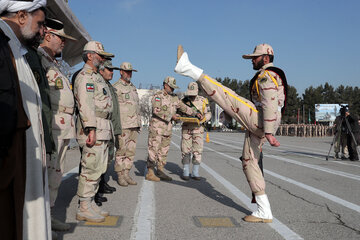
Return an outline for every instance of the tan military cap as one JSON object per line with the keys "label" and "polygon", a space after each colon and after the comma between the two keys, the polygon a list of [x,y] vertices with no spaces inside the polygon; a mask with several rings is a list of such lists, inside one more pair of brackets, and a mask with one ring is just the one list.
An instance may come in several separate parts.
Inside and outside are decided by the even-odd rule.
{"label": "tan military cap", "polygon": [[121,69],[112,65],[112,61],[110,60],[105,60],[103,64],[104,67],[107,68],[116,70],[120,70]]}
{"label": "tan military cap", "polygon": [[64,28],[63,28],[59,30],[53,29],[48,29],[47,31],[56,35],[62,37],[72,40],[75,40],[76,42],[77,39],[73,37],[66,34],[64,30]]}
{"label": "tan military cap", "polygon": [[110,53],[104,51],[104,47],[103,46],[100,42],[96,41],[89,41],[84,47],[83,51],[89,51],[96,52],[96,53],[105,57],[114,57],[114,54]]}
{"label": "tan military cap", "polygon": [[179,88],[176,84],[176,79],[174,77],[168,76],[164,79],[164,83],[168,84],[171,88],[175,89]]}
{"label": "tan military cap", "polygon": [[251,54],[241,56],[245,59],[252,59],[250,58],[255,57],[263,55],[274,55],[274,52],[272,47],[268,44],[267,44],[263,43],[265,44],[260,44],[256,46],[253,53]]}
{"label": "tan military cap", "polygon": [[129,71],[133,71],[137,72],[137,70],[133,69],[132,64],[128,62],[123,62],[122,64],[121,62],[120,69],[120,70]]}
{"label": "tan military cap", "polygon": [[192,82],[190,83],[189,84],[187,90],[185,93],[186,96],[197,96],[198,94],[198,84],[196,82]]}

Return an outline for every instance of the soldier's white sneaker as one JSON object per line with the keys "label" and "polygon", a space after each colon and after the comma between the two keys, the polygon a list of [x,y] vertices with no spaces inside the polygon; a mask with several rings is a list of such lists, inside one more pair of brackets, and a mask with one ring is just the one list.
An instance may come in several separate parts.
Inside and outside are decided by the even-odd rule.
{"label": "soldier's white sneaker", "polygon": [[250,215],[245,217],[244,220],[248,222],[258,222],[271,223],[273,218],[273,217],[267,195],[265,194],[261,195],[257,195],[255,196],[256,202],[258,206],[258,209]]}
{"label": "soldier's white sneaker", "polygon": [[[81,221],[98,222],[96,223],[102,222],[106,221],[105,220],[104,216],[99,215],[98,213],[94,211],[89,200],[85,201],[80,201],[80,205],[77,212],[76,217],[77,220]],[[95,202],[94,204],[96,205]]]}
{"label": "soldier's white sneaker", "polygon": [[[180,44],[178,47],[178,54],[181,54],[180,58],[179,55],[178,57],[178,61],[174,70],[177,73],[181,75],[189,77],[195,80],[198,80],[201,76],[203,72],[203,70],[195,66],[190,62],[188,58],[188,54],[185,52],[183,52],[182,47]],[[181,49],[180,51],[179,49],[180,47]]]}

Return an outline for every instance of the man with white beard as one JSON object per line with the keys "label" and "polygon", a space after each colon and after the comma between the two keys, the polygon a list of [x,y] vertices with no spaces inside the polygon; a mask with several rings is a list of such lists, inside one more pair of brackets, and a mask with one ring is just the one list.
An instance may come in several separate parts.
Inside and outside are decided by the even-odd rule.
{"label": "man with white beard", "polygon": [[[0,0],[0,12],[1,16],[0,25],[1,31],[7,40],[10,51],[9,54],[13,61],[11,66],[15,73],[15,77],[18,81],[16,86],[21,94],[18,99],[22,101],[16,103],[21,105],[18,109],[15,137],[18,131],[26,129],[25,134],[17,141],[11,145],[17,145],[16,153],[12,153],[10,148],[8,156],[11,161],[4,159],[1,170],[6,174],[0,174],[1,178],[0,195],[0,205],[2,216],[0,226],[1,238],[8,239],[51,239],[51,234],[49,200],[46,166],[45,150],[43,136],[43,131],[41,111],[41,99],[38,87],[33,74],[24,56],[27,52],[25,46],[31,45],[44,34],[45,10],[46,0],[22,1],[16,1]],[[10,154],[20,155],[12,159]],[[23,147],[18,149],[19,145]]]}

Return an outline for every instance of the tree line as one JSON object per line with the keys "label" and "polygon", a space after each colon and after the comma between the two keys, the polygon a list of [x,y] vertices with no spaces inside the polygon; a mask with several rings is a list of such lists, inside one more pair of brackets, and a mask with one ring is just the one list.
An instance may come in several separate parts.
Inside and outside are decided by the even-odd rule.
{"label": "tree line", "polygon": [[[295,87],[288,85],[287,104],[285,112],[282,118],[282,123],[288,124],[301,122],[299,123],[315,123],[315,104],[349,104],[350,114],[359,116],[360,112],[360,91],[359,87],[339,85],[336,89],[327,82],[324,85],[322,84],[316,87],[311,86],[305,89],[304,94],[300,97]],[[223,78],[216,78],[216,80],[233,90],[239,95],[247,99],[250,99],[250,93],[249,89],[250,81],[248,80],[243,81],[235,79],[231,79],[228,77]]]}

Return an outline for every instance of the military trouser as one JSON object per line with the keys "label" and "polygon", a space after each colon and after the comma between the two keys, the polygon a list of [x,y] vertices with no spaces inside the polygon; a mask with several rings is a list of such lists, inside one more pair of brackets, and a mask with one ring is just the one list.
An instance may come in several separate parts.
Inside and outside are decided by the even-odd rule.
{"label": "military trouser", "polygon": [[[233,118],[244,126],[248,131],[245,141],[242,156],[243,170],[248,181],[252,192],[257,195],[261,195],[265,193],[265,181],[259,166],[258,163],[262,145],[266,140],[263,125],[263,120],[262,111],[257,110],[254,104],[250,101],[238,95],[232,90],[222,85],[214,79],[207,75],[202,74],[198,81],[203,89],[210,98],[214,101],[222,108]],[[277,121],[275,125],[274,133],[275,133],[280,123],[281,117],[280,111],[278,111]]]}
{"label": "military trouser", "polygon": [[148,153],[147,166],[150,167],[156,167],[154,166],[160,167],[164,167],[166,164],[168,151],[169,151],[171,139],[171,135],[169,136],[159,135],[155,132],[157,131],[151,131],[150,129],[149,133],[148,142]]}
{"label": "military trouser", "polygon": [[81,167],[81,171],[79,176],[78,187],[77,195],[82,198],[89,198],[93,197],[98,190],[99,183],[101,175],[106,172],[108,159],[108,140],[97,140],[93,147],[89,147],[85,144],[85,140],[80,140],[79,144],[82,149]]}
{"label": "military trouser", "polygon": [[345,133],[341,133],[337,132],[335,138],[334,147],[334,151],[337,155],[340,151],[344,157],[345,156],[348,155],[347,142],[347,134]]}
{"label": "military trouser", "polygon": [[64,169],[66,154],[67,149],[70,142],[70,139],[61,139],[57,138],[59,139],[55,139],[55,146],[57,151],[54,153],[49,157],[47,157],[48,175],[49,186],[50,202],[50,207],[53,207],[55,203],[58,194],[58,190],[61,183],[63,172],[64,174]]}
{"label": "military trouser", "polygon": [[192,158],[192,162],[195,166],[201,163],[202,154],[203,150],[203,136],[204,132],[203,127],[191,128],[187,128],[183,127],[182,132],[181,146],[182,156],[182,164],[188,164],[190,163],[190,159],[191,153],[193,154]]}
{"label": "military trouser", "polygon": [[116,172],[120,172],[123,170],[130,170],[133,165],[135,155],[136,151],[137,138],[139,133],[139,128],[132,128],[128,129],[122,129],[122,133],[121,135],[117,135],[118,144],[118,148],[116,152],[115,163],[114,167]]}

